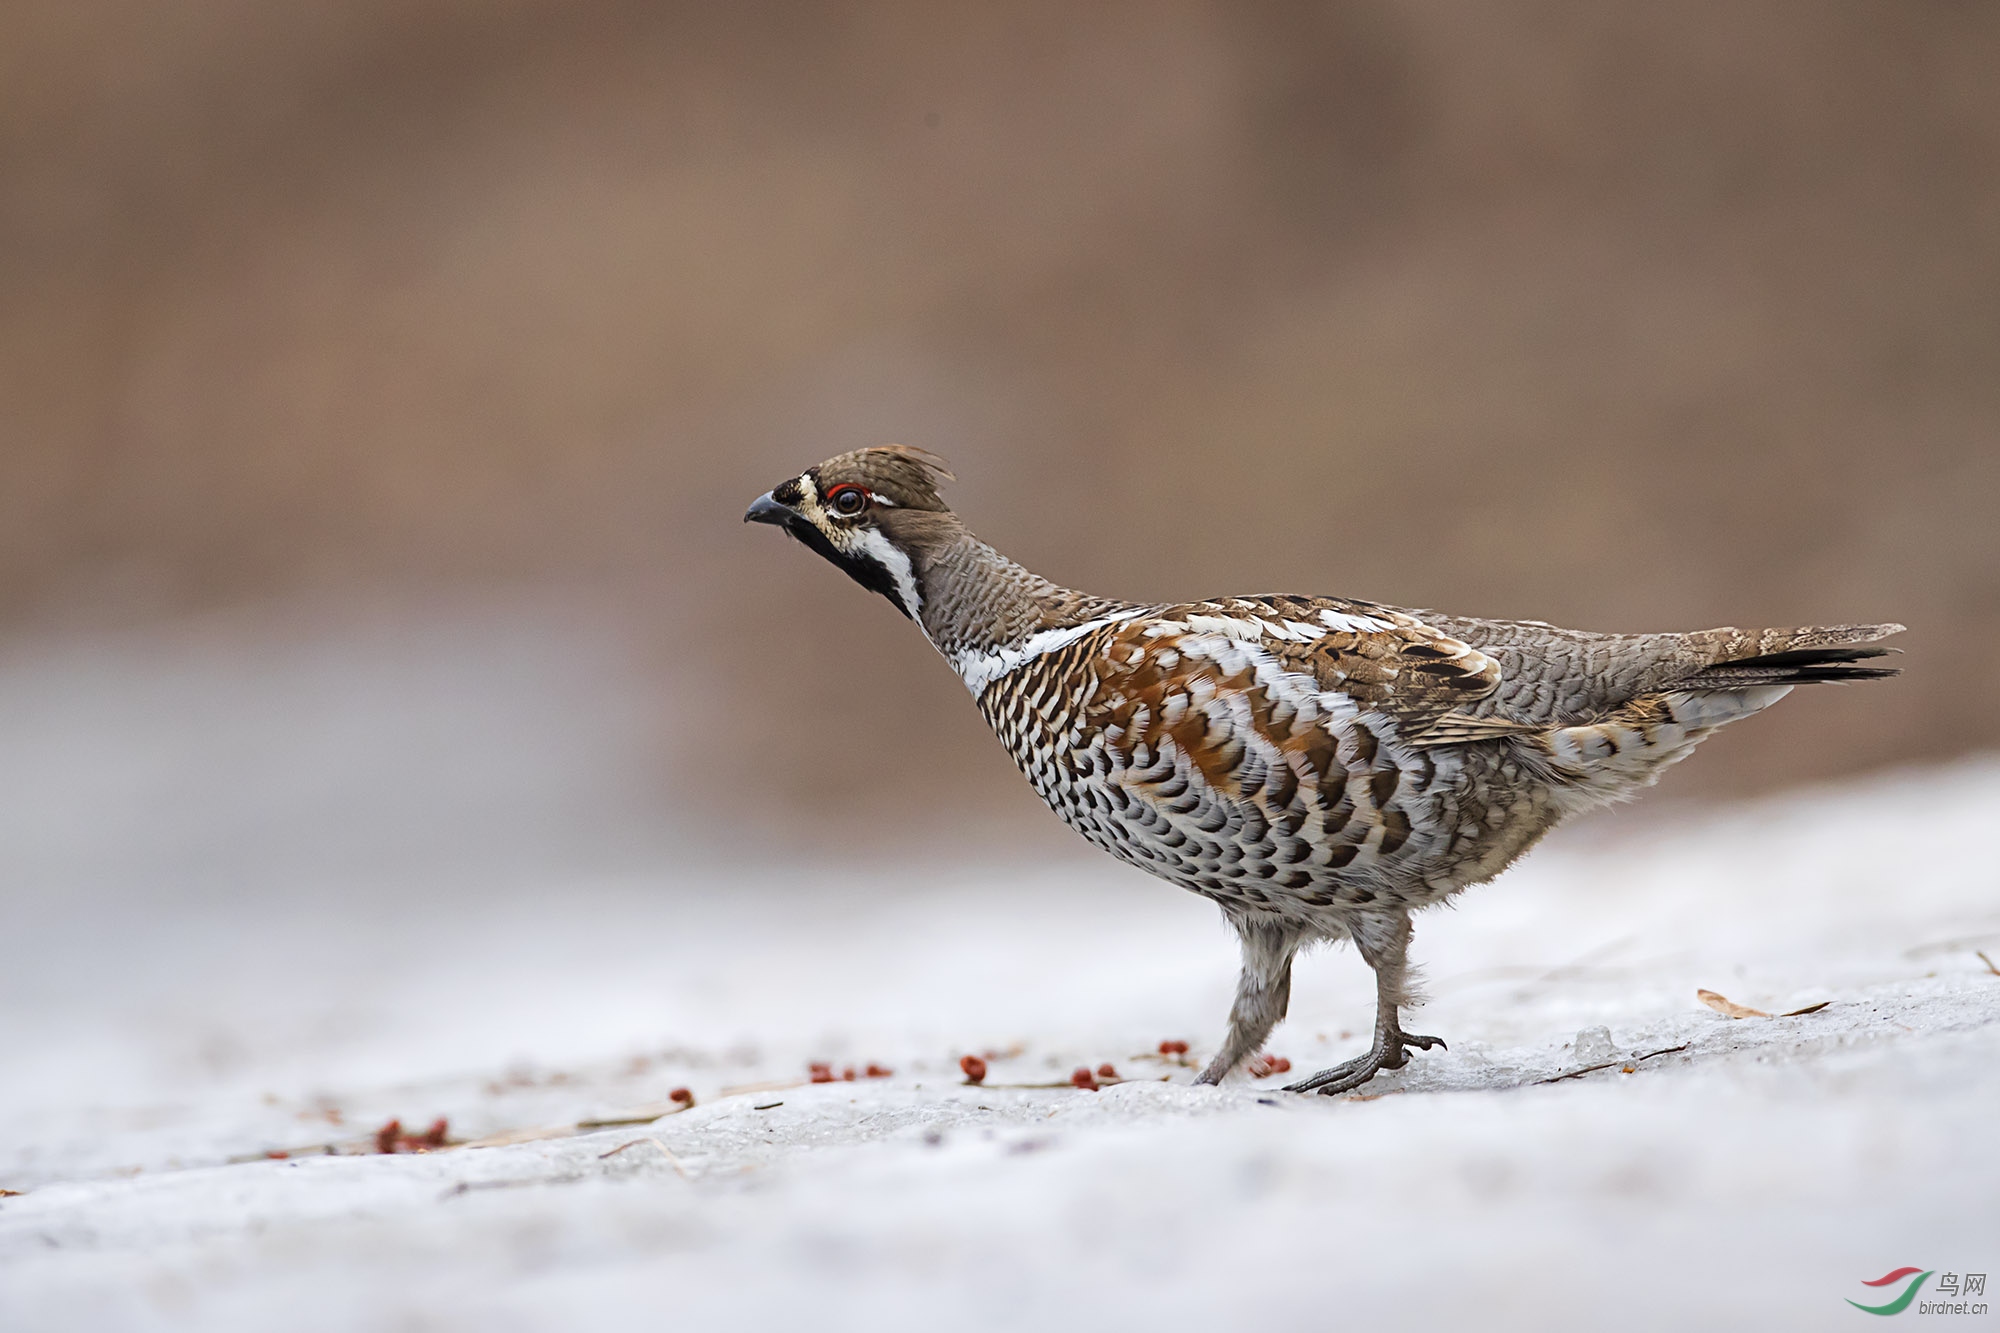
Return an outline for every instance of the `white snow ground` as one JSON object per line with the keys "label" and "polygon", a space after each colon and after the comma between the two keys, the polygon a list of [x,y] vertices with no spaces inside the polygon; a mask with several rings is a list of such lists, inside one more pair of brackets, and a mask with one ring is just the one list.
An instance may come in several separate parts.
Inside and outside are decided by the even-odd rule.
{"label": "white snow ground", "polygon": [[[1662,822],[1612,818],[1558,837],[1499,882],[1418,920],[1431,1000],[1412,1024],[1452,1043],[1347,1098],[1290,1097],[1256,1081],[1203,1090],[1150,1053],[1165,1036],[1212,1044],[1228,1005],[1235,951],[1210,907],[1088,852],[1051,864],[727,863],[664,844],[590,858],[615,832],[591,824],[635,770],[614,667],[513,648],[471,654],[493,706],[450,672],[426,677],[394,642],[328,684],[305,649],[240,681],[241,649],[115,647],[0,662],[0,1189],[0,1324],[0,1329],[486,1330],[819,1327],[1867,1328],[1865,1280],[1906,1264],[1959,1273],[2000,1270],[2000,982],[1976,952],[2000,959],[2000,760],[1971,761]],[[1356,1052],[1370,1016],[1366,970],[1346,951],[1308,959],[1274,1049],[1304,1072]],[[698,1105],[655,1122],[435,1154],[238,1160],[448,1118],[455,1139],[624,1117],[684,1084]],[[989,1049],[992,1084],[1048,1083],[1105,1060],[1135,1080],[1098,1090],[963,1086],[957,1056]],[[798,1082],[809,1059],[893,1067],[889,1078],[729,1093],[740,1084]],[[428,776],[371,757],[413,731],[449,759]],[[390,829],[366,856],[317,829],[332,783],[348,829]],[[1772,1013],[1827,1001],[1803,1017],[1729,1020],[1696,1004],[1699,986]],[[490,850],[478,865],[454,860],[411,830],[436,823]]]}

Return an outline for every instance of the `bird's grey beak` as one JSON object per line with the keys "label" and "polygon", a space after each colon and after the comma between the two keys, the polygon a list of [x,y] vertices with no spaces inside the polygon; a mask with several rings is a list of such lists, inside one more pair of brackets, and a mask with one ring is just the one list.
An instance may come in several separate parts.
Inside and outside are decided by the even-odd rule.
{"label": "bird's grey beak", "polygon": [[754,501],[744,516],[744,521],[783,525],[798,517],[795,511],[776,501],[769,491]]}

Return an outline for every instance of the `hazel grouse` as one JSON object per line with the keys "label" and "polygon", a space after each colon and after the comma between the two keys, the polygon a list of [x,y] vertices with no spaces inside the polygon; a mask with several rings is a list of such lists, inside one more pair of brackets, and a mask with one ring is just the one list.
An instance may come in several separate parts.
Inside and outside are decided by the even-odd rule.
{"label": "hazel grouse", "polygon": [[976,538],[938,495],[948,468],[927,451],[891,445],[845,453],[789,478],[755,501],[744,518],[781,527],[910,618],[964,681],[987,722],[1044,801],[1083,837],[1118,858],[1216,902],[1241,938],[1243,966],[1223,1044],[1199,1079],[1217,1083],[1257,1050],[1287,1010],[1293,956],[1307,942],[1349,939],[1376,975],[1379,1004],[1368,1053],[1291,1085],[1290,1091],[1344,1092],[1442,1041],[1402,1030],[1412,912],[1493,877],[1568,815],[1636,794],[1717,728],[1770,706],[1799,684],[1887,677],[1895,671],[1859,663],[1890,651],[1869,645],[1904,628],[1893,624],[1623,635],[1404,610],[1353,599],[1283,595],[1147,606],[1068,590],[1029,572]]}

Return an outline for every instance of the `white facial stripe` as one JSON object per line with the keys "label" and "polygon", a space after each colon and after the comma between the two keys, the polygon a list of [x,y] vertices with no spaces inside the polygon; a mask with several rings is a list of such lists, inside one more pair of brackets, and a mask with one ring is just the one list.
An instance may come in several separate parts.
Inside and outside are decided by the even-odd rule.
{"label": "white facial stripe", "polygon": [[824,516],[825,511],[820,503],[819,493],[810,473],[803,473],[794,480],[801,494],[801,499],[795,507],[801,515],[812,521]]}
{"label": "white facial stripe", "polygon": [[1105,626],[1127,622],[1144,614],[1140,609],[1099,618],[1079,625],[1042,631],[1031,636],[1016,648],[999,648],[989,651],[963,650],[948,659],[976,699],[992,682],[1016,670],[1030,661],[1060,649]]}
{"label": "white facial stripe", "polygon": [[848,539],[851,551],[874,559],[890,573],[905,611],[921,627],[921,598],[911,562],[907,554],[893,545],[879,529],[868,527],[852,530]]}

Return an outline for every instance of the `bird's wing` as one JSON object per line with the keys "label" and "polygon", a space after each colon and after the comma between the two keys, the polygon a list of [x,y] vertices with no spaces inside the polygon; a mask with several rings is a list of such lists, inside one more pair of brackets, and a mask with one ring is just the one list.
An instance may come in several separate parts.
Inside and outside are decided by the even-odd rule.
{"label": "bird's wing", "polygon": [[1402,842],[1388,813],[1404,767],[1429,777],[1428,748],[1537,732],[1533,724],[1463,712],[1491,693],[1502,679],[1497,660],[1403,612],[1366,603],[1304,598],[1248,599],[1132,608],[1077,626],[1047,631],[1013,650],[959,663],[989,722],[1046,795],[1108,763],[1122,789],[1171,804],[1191,799],[1182,781],[1191,768],[1215,796],[1275,810],[1292,807],[1304,783],[1318,807],[1339,824],[1357,800],[1370,817],[1345,833],[1350,839],[1382,815],[1391,849]]}
{"label": "bird's wing", "polygon": [[1365,869],[1443,836],[1405,796],[1428,786],[1436,770],[1427,748],[1519,733],[1520,724],[1458,713],[1494,689],[1501,673],[1495,660],[1399,611],[1326,599],[1268,598],[1141,608],[1050,637],[1047,647],[997,675],[978,692],[981,708],[1044,794],[1107,779],[1105,798],[1172,837],[1203,839],[1234,823],[1251,846],[1273,837],[1274,874],[1286,885],[1311,879],[1306,866]]}
{"label": "bird's wing", "polygon": [[1475,717],[1463,711],[1495,691],[1502,681],[1500,661],[1408,613],[1362,601],[1288,596],[1235,599],[1163,609],[1160,619],[1184,621],[1191,629],[1253,640],[1285,671],[1312,678],[1321,691],[1346,697],[1360,710],[1382,713],[1394,721],[1404,743],[1420,746],[1461,743],[1531,732],[1532,726],[1497,716]]}

